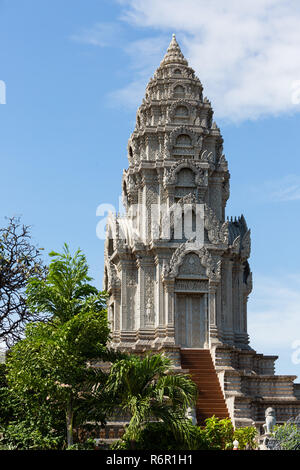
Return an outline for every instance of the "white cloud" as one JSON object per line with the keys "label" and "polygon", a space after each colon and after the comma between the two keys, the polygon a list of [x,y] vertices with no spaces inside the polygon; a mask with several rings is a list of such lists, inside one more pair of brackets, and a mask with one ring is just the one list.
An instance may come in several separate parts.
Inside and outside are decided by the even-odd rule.
{"label": "white cloud", "polygon": [[276,186],[276,187],[271,194],[271,198],[276,202],[283,202],[300,200],[300,178],[296,176],[289,176],[280,181],[275,184],[273,182],[273,187]]}
{"label": "white cloud", "polygon": [[135,41],[123,46],[124,52],[128,55],[129,59],[128,65],[129,71],[134,78],[124,87],[118,90],[111,92],[109,96],[109,103],[115,105],[121,105],[135,109],[140,105],[145,94],[145,89],[151,75],[153,75],[153,71],[157,68],[160,61],[165,52],[165,45],[168,40],[168,36],[157,36]]}
{"label": "white cloud", "polygon": [[121,25],[117,23],[111,22],[97,22],[93,27],[84,29],[78,33],[71,36],[71,39],[77,42],[101,47],[106,47],[110,46],[115,45],[120,38],[122,31]]}
{"label": "white cloud", "polygon": [[[294,98],[296,92],[294,86],[300,78],[300,62],[299,58],[300,38],[300,4],[298,0],[209,0],[203,0],[120,0],[123,10],[122,19],[138,27],[153,28],[165,33],[176,32],[184,52],[191,65],[195,69],[205,88],[206,93],[212,101],[217,117],[236,121],[283,113],[298,112],[300,108]],[[147,69],[152,66],[154,54],[156,59],[151,75],[161,59],[157,53],[151,53],[147,62],[149,48],[147,42],[142,52],[142,43],[135,43],[130,47],[136,47],[136,65],[143,57],[143,63]],[[132,92],[129,99],[132,105]],[[137,92],[136,99],[140,98]]]}
{"label": "white cloud", "polygon": [[252,187],[251,189],[254,195],[256,194],[258,199],[276,203],[281,202],[300,201],[300,177],[297,175],[290,174],[292,175],[287,175],[279,179],[271,181],[265,181],[263,185],[258,187],[259,186]]}
{"label": "white cloud", "polygon": [[260,352],[264,352],[264,349],[273,350],[275,354],[279,349],[292,352],[293,343],[297,340],[300,340],[300,273],[286,275],[278,274],[278,276],[267,277],[258,275],[254,277],[254,290],[249,299],[248,312],[248,328],[252,346]]}

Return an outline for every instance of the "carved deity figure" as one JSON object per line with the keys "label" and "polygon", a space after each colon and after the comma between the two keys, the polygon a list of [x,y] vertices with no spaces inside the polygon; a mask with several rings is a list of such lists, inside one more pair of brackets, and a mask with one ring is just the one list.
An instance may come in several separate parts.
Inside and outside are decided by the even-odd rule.
{"label": "carved deity figure", "polygon": [[152,323],[153,317],[152,312],[153,308],[152,310],[152,304],[150,299],[148,299],[146,306],[146,322],[148,323]]}

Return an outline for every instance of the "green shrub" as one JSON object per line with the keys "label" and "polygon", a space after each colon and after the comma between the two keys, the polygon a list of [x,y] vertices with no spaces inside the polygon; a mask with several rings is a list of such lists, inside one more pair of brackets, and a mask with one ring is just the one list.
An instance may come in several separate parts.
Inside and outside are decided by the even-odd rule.
{"label": "green shrub", "polygon": [[72,450],[95,450],[95,440],[91,438],[90,438],[85,441],[86,442],[81,443],[77,443],[72,445],[66,448],[68,449],[65,449],[69,451]]}
{"label": "green shrub", "polygon": [[0,442],[2,448],[6,448],[12,450],[54,450],[61,449],[63,444],[63,438],[60,436],[50,432],[46,433],[42,433],[34,424],[30,425],[25,422],[16,422],[8,425],[3,431],[3,436]]}
{"label": "green shrub", "polygon": [[207,445],[204,434],[202,429],[191,424],[187,424],[186,432],[189,436],[189,439],[183,436],[177,435],[163,422],[150,422],[145,425],[143,429],[140,430],[134,442],[125,434],[122,440],[120,440],[111,446],[112,449],[117,450],[164,450],[168,451],[175,450],[195,450],[200,448],[204,450],[207,448]]}
{"label": "green shrub", "polygon": [[234,429],[230,419],[228,418],[224,419],[220,419],[214,416],[205,420],[206,425],[204,429],[204,435],[207,447],[210,450],[224,450],[232,448],[233,444]]}
{"label": "green shrub", "polygon": [[117,441],[111,448],[117,450],[163,450],[167,451],[172,450],[229,450],[233,448],[233,442],[236,438],[239,442],[239,449],[243,450],[247,448],[252,449],[258,446],[255,440],[257,430],[253,427],[238,428],[235,431],[230,419],[220,419],[214,416],[205,420],[206,425],[204,428],[188,424],[185,431],[188,435],[188,439],[184,439],[177,435],[167,426],[162,422],[149,423],[139,432],[135,442],[124,435],[122,440]]}
{"label": "green shrub", "polygon": [[300,450],[300,427],[293,423],[285,423],[285,425],[275,426],[273,438],[278,441],[282,450]]}
{"label": "green shrub", "polygon": [[239,443],[239,448],[240,450],[244,450],[246,449],[251,450],[257,448],[258,444],[256,441],[257,431],[255,427],[244,427],[240,428],[237,428],[234,432],[233,438],[237,440]]}

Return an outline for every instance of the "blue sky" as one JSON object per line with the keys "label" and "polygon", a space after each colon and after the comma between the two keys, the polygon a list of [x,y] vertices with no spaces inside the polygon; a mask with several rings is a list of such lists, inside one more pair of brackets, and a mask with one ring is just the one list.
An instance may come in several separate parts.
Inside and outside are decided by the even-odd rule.
{"label": "blue sky", "polygon": [[35,242],[47,251],[60,249],[65,241],[74,249],[80,247],[86,254],[97,287],[102,286],[103,242],[96,237],[96,209],[99,204],[108,203],[118,207],[122,170],[127,167],[126,147],[128,138],[134,127],[136,109],[141,102],[147,81],[158,66],[174,32],[190,64],[196,71],[215,110],[215,117],[224,138],[224,147],[231,175],[231,195],[227,208],[227,216],[244,214],[252,233],[251,268],[253,272],[254,289],[249,302],[248,322],[252,346],[260,352],[280,355],[276,372],[300,375],[300,365],[291,362],[292,343],[300,339],[299,205],[300,201],[299,115],[300,47],[300,7],[295,0],[225,0],[198,1],[159,0],[50,0],[0,0],[0,79],[6,83],[6,104],[0,104],[1,212],[1,225],[5,216],[21,215],[24,223],[31,225]]}

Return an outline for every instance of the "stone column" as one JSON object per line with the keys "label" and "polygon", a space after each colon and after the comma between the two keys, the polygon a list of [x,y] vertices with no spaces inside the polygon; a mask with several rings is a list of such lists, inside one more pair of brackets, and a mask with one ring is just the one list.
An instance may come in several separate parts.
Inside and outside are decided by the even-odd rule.
{"label": "stone column", "polygon": [[246,333],[247,333],[247,308],[248,296],[245,292],[244,294],[243,297],[243,332]]}
{"label": "stone column", "polygon": [[[159,201],[158,202],[158,198],[159,188],[157,182],[157,174],[152,171],[144,174],[144,180],[145,184],[144,189],[145,221],[145,239],[148,243],[152,238],[152,215],[156,217],[157,214],[154,213],[158,211],[153,211],[152,207],[153,205],[157,206]],[[158,220],[155,220],[153,222],[157,224]],[[158,207],[155,208],[158,209]]]}
{"label": "stone column", "polygon": [[150,158],[151,146],[150,148],[151,138],[149,136],[145,136],[145,140],[146,152],[146,159],[149,160],[150,160]]}
{"label": "stone column", "polygon": [[135,265],[132,260],[126,260],[122,259],[119,263],[119,268],[121,272],[121,310],[120,327],[121,331],[126,331],[131,330],[134,324],[134,318],[135,314],[134,309],[135,308],[134,303],[128,299],[128,288],[132,288],[132,281],[131,276],[129,271],[134,269]]}
{"label": "stone column", "polygon": [[120,330],[121,332],[127,329],[127,277],[126,264],[123,260],[119,262],[121,269],[120,268],[121,275],[121,299],[120,318]]}
{"label": "stone column", "polygon": [[243,276],[244,268],[242,264],[240,264],[239,269],[239,330],[240,332],[244,332],[244,297],[243,280]]}
{"label": "stone column", "polygon": [[208,293],[205,293],[204,296],[205,314],[205,347],[208,348],[209,348],[210,344],[209,331],[209,310]]}
{"label": "stone column", "polygon": [[145,187],[142,183],[138,191],[138,208],[137,212],[138,224],[138,233],[140,238],[139,242],[144,242],[145,240],[146,215],[145,192]]}
{"label": "stone column", "polygon": [[223,220],[222,203],[222,184],[223,178],[219,177],[211,177],[209,183],[210,183],[209,188],[209,195],[210,205],[213,210],[220,221]]}
{"label": "stone column", "polygon": [[111,297],[113,301],[114,309],[114,326],[112,332],[112,340],[115,344],[116,343],[121,340],[120,339],[120,317],[121,297],[121,293],[120,289],[112,289],[111,293]]}
{"label": "stone column", "polygon": [[220,333],[223,329],[222,312],[222,295],[221,282],[219,282],[216,287],[216,325],[218,329],[218,330]]}
{"label": "stone column", "polygon": [[155,305],[156,315],[156,319],[155,323],[159,328],[164,327],[166,323],[164,305],[164,290],[162,280],[162,274],[164,258],[161,254],[157,254],[155,258],[156,274],[156,296],[155,294],[156,301]]}
{"label": "stone column", "polygon": [[174,280],[164,280],[165,298],[165,311],[166,319],[165,317],[166,323],[166,335],[168,338],[168,342],[175,345],[175,317],[174,319],[175,311],[175,303],[174,284],[175,284]]}
{"label": "stone column", "polygon": [[219,285],[215,282],[210,280],[209,283],[208,301],[209,323],[209,327],[210,343],[215,343],[217,340],[218,335],[217,320],[217,310],[216,299],[217,285]]}
{"label": "stone column", "polygon": [[233,327],[233,317],[232,294],[232,267],[233,261],[227,258],[223,258],[224,272],[224,311],[225,323],[226,337],[227,341],[231,344],[234,340]]}
{"label": "stone column", "polygon": [[137,262],[138,270],[138,292],[140,311],[140,328],[150,327],[154,327],[155,316],[154,293],[154,279],[155,281],[154,261],[152,257],[143,257],[145,256],[139,258]]}
{"label": "stone column", "polygon": [[114,307],[115,321],[114,320],[115,329],[114,327],[115,332],[119,332],[120,330],[120,316],[121,298],[121,294],[120,290],[118,290],[113,293],[115,301],[115,309]]}
{"label": "stone column", "polygon": [[236,261],[233,265],[232,270],[232,299],[233,321],[233,325],[234,335],[238,334],[239,332],[239,313],[240,307],[239,286],[239,266]]}
{"label": "stone column", "polygon": [[159,159],[162,159],[163,155],[164,145],[164,137],[163,135],[159,133],[158,136],[158,147]]}

